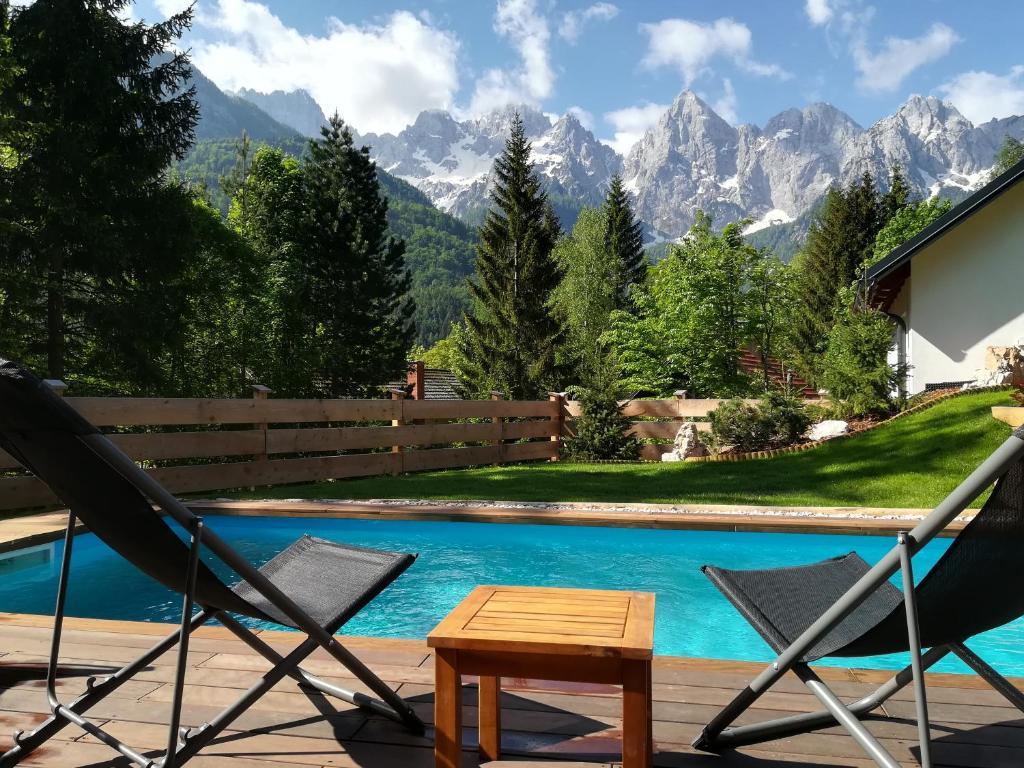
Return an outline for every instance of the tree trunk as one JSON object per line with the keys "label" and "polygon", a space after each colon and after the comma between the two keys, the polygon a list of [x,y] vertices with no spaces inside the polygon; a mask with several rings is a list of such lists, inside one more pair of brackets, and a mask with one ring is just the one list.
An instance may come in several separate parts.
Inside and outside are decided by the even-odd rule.
{"label": "tree trunk", "polygon": [[47,279],[47,360],[48,374],[50,378],[63,380],[65,376],[64,299],[63,270],[63,254],[59,247],[51,250]]}

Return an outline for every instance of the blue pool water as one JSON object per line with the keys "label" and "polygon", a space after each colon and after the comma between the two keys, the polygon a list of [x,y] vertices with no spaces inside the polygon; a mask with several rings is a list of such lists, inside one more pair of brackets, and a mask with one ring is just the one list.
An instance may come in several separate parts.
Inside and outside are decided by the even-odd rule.
{"label": "blue pool water", "polygon": [[[210,516],[206,524],[258,565],[304,533],[352,544],[420,553],[417,563],[344,628],[346,634],[421,638],[477,584],[531,585],[654,591],[657,595],[655,650],[658,654],[769,662],[770,649],[698,570],[705,563],[751,568],[801,564],[856,550],[870,563],[881,557],[895,542],[887,537],[656,530],[621,528],[426,522]],[[90,534],[76,538],[68,615],[112,619],[175,621],[180,618],[180,599],[130,566]],[[62,543],[57,543],[50,552],[24,558],[20,564],[0,564],[0,612],[52,613]],[[976,638],[970,645],[1004,674],[1024,675],[1024,622],[1019,621]],[[949,543],[940,539],[915,558],[916,575],[923,576]],[[898,656],[856,660],[850,665],[896,669],[907,662]],[[935,668],[942,671],[967,671],[958,660],[946,659]]]}

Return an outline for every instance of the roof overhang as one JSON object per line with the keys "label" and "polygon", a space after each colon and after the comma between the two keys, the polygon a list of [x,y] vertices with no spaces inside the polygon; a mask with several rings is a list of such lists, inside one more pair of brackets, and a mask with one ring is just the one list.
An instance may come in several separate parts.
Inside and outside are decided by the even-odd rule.
{"label": "roof overhang", "polygon": [[964,200],[912,238],[895,249],[879,262],[868,269],[866,278],[873,291],[881,288],[883,284],[891,275],[894,280],[897,273],[907,268],[903,281],[909,273],[909,263],[914,255],[947,232],[962,223],[1024,178],[1024,160],[1022,160]]}

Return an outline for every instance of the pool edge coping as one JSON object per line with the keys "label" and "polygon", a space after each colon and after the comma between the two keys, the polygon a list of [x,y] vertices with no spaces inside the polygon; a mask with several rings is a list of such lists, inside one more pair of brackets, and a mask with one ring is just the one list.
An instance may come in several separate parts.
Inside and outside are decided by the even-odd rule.
{"label": "pool edge coping", "polygon": [[[426,502],[404,503],[400,500],[362,501],[243,500],[199,499],[185,502],[196,513],[237,516],[393,520],[591,526],[684,530],[890,536],[911,527],[932,510],[907,508],[827,507],[789,507],[758,505],[678,505],[658,504],[628,505],[609,503],[564,502],[543,509],[518,502]],[[67,511],[63,510],[0,519],[0,554],[59,540],[64,534],[67,524]],[[945,536],[956,535],[967,521],[959,518],[944,531]],[[80,522],[75,534],[87,530]],[[641,509],[624,512],[624,505]]]}

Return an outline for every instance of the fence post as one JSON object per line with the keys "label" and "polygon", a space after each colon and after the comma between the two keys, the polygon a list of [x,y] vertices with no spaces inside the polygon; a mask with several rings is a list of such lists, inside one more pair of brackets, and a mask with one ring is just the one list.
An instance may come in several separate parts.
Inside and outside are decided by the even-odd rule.
{"label": "fence post", "polygon": [[559,392],[549,393],[549,400],[555,403],[556,413],[553,419],[554,434],[549,439],[556,444],[555,449],[555,454],[550,461],[559,461],[562,445],[562,437],[565,427],[565,400],[566,394]]}
{"label": "fence post", "polygon": [[67,384],[61,380],[55,379],[47,379],[43,382],[59,397],[64,397],[67,388]]}
{"label": "fence post", "polygon": [[[494,416],[491,421],[495,425],[496,438],[494,442],[496,458],[495,465],[501,465],[504,461],[504,456],[505,418],[501,416]],[[493,389],[490,393],[490,399],[493,401],[502,401],[504,398],[504,393]]]}
{"label": "fence post", "polygon": [[[254,460],[259,461],[264,461],[268,459],[268,422],[261,421],[254,424],[254,428],[262,432],[263,450],[261,454],[257,454]],[[270,388],[260,384],[251,385],[253,400],[267,400],[272,391]]]}
{"label": "fence post", "polygon": [[677,419],[683,419],[682,406],[682,401],[687,399],[688,395],[687,390],[678,390],[674,392],[674,396],[677,402]]}
{"label": "fence post", "polygon": [[[398,427],[404,426],[406,422],[404,416],[404,401],[406,397],[405,391],[400,389],[391,389],[391,399],[401,401],[398,406],[399,411],[398,418],[392,420],[392,427]],[[397,454],[393,459],[391,475],[396,476],[401,473],[403,466],[403,458],[401,455],[404,447],[400,444],[392,444],[392,454]]]}

